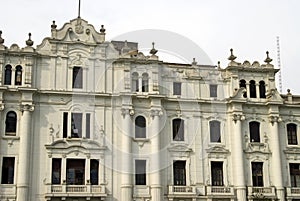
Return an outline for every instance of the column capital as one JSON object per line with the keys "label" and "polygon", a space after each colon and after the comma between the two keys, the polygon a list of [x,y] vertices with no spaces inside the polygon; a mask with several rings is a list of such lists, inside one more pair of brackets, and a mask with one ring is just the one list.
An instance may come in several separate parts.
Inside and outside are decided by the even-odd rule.
{"label": "column capital", "polygon": [[136,113],[135,112],[133,108],[121,108],[121,114],[123,117],[124,119],[126,115],[128,115],[132,116]]}
{"label": "column capital", "polygon": [[242,114],[233,114],[233,120],[236,124],[237,121],[241,121],[245,120],[245,116]]}
{"label": "column capital", "polygon": [[26,111],[33,112],[35,108],[34,105],[28,104],[23,104],[25,105],[21,105],[20,109],[22,112]]}
{"label": "column capital", "polygon": [[151,109],[150,111],[150,115],[152,118],[152,120],[155,116],[160,117],[164,114],[163,113],[161,109],[160,109],[154,108],[156,109]]}
{"label": "column capital", "polygon": [[271,122],[273,126],[274,123],[276,123],[282,122],[282,120],[280,116],[278,115],[270,115],[269,118],[270,124]]}

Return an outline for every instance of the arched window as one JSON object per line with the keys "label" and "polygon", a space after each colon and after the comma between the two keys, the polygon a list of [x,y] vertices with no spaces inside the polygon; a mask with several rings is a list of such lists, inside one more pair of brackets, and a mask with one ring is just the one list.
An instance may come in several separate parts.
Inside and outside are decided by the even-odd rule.
{"label": "arched window", "polygon": [[[246,81],[244,80],[240,80],[240,88],[242,88],[242,87],[246,89]],[[247,97],[247,93],[245,92],[243,95],[244,99],[245,98]]]}
{"label": "arched window", "polygon": [[251,79],[249,88],[250,92],[250,98],[256,98],[256,85],[254,80],[252,80]]}
{"label": "arched window", "polygon": [[17,118],[17,116],[15,112],[11,111],[6,114],[6,119],[5,123],[6,125],[5,130],[5,134],[8,135],[16,135]]}
{"label": "arched window", "polygon": [[11,85],[11,80],[12,70],[12,66],[10,65],[6,65],[5,68],[5,74],[4,81],[4,85]]}
{"label": "arched window", "polygon": [[176,141],[184,141],[184,120],[177,118],[178,119],[173,119],[172,123],[173,125],[173,140]]}
{"label": "arched window", "polygon": [[260,123],[258,122],[252,121],[254,122],[250,122],[249,124],[250,138],[250,142],[260,142]]}
{"label": "arched window", "polygon": [[292,123],[288,123],[290,124],[287,124],[287,132],[288,144],[291,145],[295,145],[299,144],[297,142],[297,125]]}
{"label": "arched window", "polygon": [[259,84],[259,88],[260,98],[266,98],[266,94],[265,96],[266,91],[265,86],[265,82],[264,81],[260,81]]}
{"label": "arched window", "polygon": [[149,77],[147,73],[143,73],[142,78],[142,92],[148,92],[149,90],[149,86],[148,88],[149,82]]}
{"label": "arched window", "polygon": [[220,126],[220,122],[218,121],[211,121],[209,122],[210,130],[210,142],[220,143],[221,141]]}
{"label": "arched window", "polygon": [[139,90],[139,86],[138,73],[134,72],[132,75],[132,91],[134,92],[138,92]]}
{"label": "arched window", "polygon": [[21,85],[22,83],[22,68],[19,64],[16,68],[15,75],[15,85]]}
{"label": "arched window", "polygon": [[146,138],[146,119],[142,116],[138,116],[137,118],[136,116],[135,123],[135,138]]}

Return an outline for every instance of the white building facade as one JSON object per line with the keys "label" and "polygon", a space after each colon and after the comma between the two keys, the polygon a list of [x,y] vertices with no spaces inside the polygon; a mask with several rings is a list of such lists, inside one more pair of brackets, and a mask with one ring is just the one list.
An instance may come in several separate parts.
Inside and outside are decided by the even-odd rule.
{"label": "white building facade", "polygon": [[10,47],[6,47],[0,33],[0,114],[1,118],[0,159],[0,200],[23,201],[65,200],[70,201],[96,200],[107,201],[195,201],[226,200],[230,201],[263,200],[300,200],[300,96],[279,94],[275,86],[275,75],[278,70],[273,67],[269,54],[262,65],[258,61],[238,63],[231,50],[228,67],[192,64],[169,63],[159,60],[153,47],[148,57],[138,51],[137,43],[122,41],[106,41],[104,26],[98,31],[86,21],[78,17],[58,29],[54,21],[51,27],[51,36],[44,39],[35,49],[30,34],[24,49],[15,44]]}

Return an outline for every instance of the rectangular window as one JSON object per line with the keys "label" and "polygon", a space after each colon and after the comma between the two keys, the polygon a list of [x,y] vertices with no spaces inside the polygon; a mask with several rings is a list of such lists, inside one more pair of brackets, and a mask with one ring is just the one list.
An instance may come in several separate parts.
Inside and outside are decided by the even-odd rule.
{"label": "rectangular window", "polygon": [[255,186],[262,187],[263,185],[263,163],[261,162],[253,162],[251,163],[252,169],[252,180],[253,186]]}
{"label": "rectangular window", "polygon": [[185,186],[186,184],[186,161],[175,161],[173,164],[174,183],[174,185],[181,186]]}
{"label": "rectangular window", "polygon": [[210,97],[217,97],[217,85],[212,85],[214,84],[210,85]]}
{"label": "rectangular window", "polygon": [[52,161],[52,184],[61,184],[61,159],[59,158],[53,158]]}
{"label": "rectangular window", "polygon": [[91,159],[90,162],[90,177],[91,185],[97,185],[99,184],[98,180],[99,182],[99,161],[95,159]]}
{"label": "rectangular window", "polygon": [[82,136],[82,113],[72,113],[71,116],[71,137],[74,138],[81,138]]}
{"label": "rectangular window", "polygon": [[287,128],[288,144],[291,145],[295,145],[299,144],[297,142],[297,125],[295,124],[290,123],[292,124],[287,124]]}
{"label": "rectangular window", "polygon": [[300,164],[296,164],[292,163],[290,165],[289,163],[290,170],[290,174],[291,186],[294,187],[300,187]]}
{"label": "rectangular window", "polygon": [[220,125],[220,122],[218,121],[211,121],[209,122],[210,128],[210,141],[214,143],[220,143],[221,141]]}
{"label": "rectangular window", "polygon": [[14,170],[15,158],[13,157],[3,157],[2,170],[2,177],[1,184],[13,184],[14,182]]}
{"label": "rectangular window", "polygon": [[68,114],[69,113],[65,112],[63,114],[63,138],[67,138],[68,128]]}
{"label": "rectangular window", "polygon": [[225,185],[223,183],[223,162],[211,162],[211,168],[212,184],[214,186],[221,186]]}
{"label": "rectangular window", "polygon": [[250,137],[250,142],[260,142],[260,123],[258,122],[251,122],[249,123]]}
{"label": "rectangular window", "polygon": [[90,136],[90,115],[88,112],[86,115],[86,138],[88,138],[89,140]]}
{"label": "rectangular window", "polygon": [[85,159],[67,159],[67,167],[66,171],[67,177],[67,184],[70,185],[84,185],[85,183]]}
{"label": "rectangular window", "polygon": [[184,141],[184,120],[180,119],[175,119],[172,121],[173,127],[173,140],[176,141]]}
{"label": "rectangular window", "polygon": [[136,160],[135,163],[135,184],[138,185],[146,185],[146,160]]}
{"label": "rectangular window", "polygon": [[73,67],[73,73],[72,88],[77,88],[82,89],[83,87],[83,72],[81,67]]}
{"label": "rectangular window", "polygon": [[174,82],[173,85],[173,95],[181,95],[181,83],[179,82]]}

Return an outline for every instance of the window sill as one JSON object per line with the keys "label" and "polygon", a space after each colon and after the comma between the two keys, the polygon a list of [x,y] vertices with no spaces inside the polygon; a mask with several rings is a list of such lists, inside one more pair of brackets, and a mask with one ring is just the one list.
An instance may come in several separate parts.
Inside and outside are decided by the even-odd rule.
{"label": "window sill", "polygon": [[149,142],[149,139],[147,138],[133,138],[133,141],[137,143],[140,147],[143,147],[146,142]]}
{"label": "window sill", "polygon": [[8,136],[6,135],[1,137],[3,138],[1,139],[6,140],[18,140],[21,138],[18,136]]}

